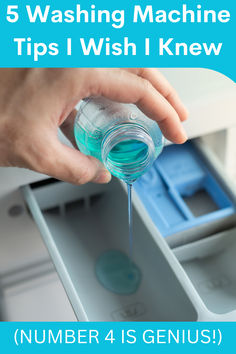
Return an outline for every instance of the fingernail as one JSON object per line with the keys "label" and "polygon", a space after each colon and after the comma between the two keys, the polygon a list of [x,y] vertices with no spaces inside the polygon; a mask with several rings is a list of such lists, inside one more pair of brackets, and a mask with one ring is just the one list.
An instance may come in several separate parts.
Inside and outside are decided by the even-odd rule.
{"label": "fingernail", "polygon": [[181,144],[185,143],[188,138],[188,137],[182,125],[181,124],[178,130],[178,132],[175,137],[172,141],[173,142],[177,144]]}
{"label": "fingernail", "polygon": [[187,120],[189,115],[189,111],[187,107],[185,105],[184,107],[185,111],[182,121],[183,121]]}
{"label": "fingernail", "polygon": [[181,130],[182,136],[182,141],[183,143],[186,142],[186,141],[188,138],[187,134],[183,128],[182,127],[182,132]]}
{"label": "fingernail", "polygon": [[100,171],[97,176],[93,181],[93,182],[102,184],[109,183],[111,179],[111,175],[109,171],[105,169],[104,169]]}

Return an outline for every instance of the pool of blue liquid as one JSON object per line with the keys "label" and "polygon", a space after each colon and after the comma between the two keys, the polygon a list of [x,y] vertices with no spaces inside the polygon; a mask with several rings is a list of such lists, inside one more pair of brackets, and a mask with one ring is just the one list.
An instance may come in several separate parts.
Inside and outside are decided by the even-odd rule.
{"label": "pool of blue liquid", "polygon": [[118,250],[110,250],[103,253],[98,259],[95,266],[95,270],[98,281],[108,290],[114,293],[122,295],[129,295],[134,293],[138,290],[141,280],[141,272],[139,268],[131,260],[126,254]]}

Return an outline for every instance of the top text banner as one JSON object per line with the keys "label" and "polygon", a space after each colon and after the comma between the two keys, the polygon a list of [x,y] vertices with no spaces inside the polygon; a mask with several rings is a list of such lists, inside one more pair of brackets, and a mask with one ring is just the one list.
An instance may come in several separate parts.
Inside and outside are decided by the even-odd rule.
{"label": "top text banner", "polygon": [[1,0],[0,7],[1,52],[0,61],[0,67],[200,67],[207,68],[221,72],[236,81],[236,68],[235,64],[236,54],[235,36],[236,28],[236,0],[212,0],[120,0],[116,2],[101,0],[68,0],[64,1],[58,0]]}

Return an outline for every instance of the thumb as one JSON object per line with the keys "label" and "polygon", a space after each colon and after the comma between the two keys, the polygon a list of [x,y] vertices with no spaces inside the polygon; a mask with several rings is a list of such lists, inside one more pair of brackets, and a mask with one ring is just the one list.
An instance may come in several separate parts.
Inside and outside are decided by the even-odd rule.
{"label": "thumb", "polygon": [[56,142],[50,147],[50,151],[47,152],[48,159],[44,160],[42,168],[40,172],[51,176],[57,179],[74,184],[79,185],[84,184],[89,182],[100,183],[107,183],[111,180],[111,176],[109,172],[100,161],[93,157],[87,156],[83,154],[77,150],[69,147],[56,140]]}

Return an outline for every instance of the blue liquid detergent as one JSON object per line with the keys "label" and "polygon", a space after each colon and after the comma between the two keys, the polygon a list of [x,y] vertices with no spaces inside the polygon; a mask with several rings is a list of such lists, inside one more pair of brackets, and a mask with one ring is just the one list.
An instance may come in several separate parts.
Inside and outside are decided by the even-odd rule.
{"label": "blue liquid detergent", "polygon": [[133,233],[132,200],[132,183],[147,171],[162,150],[164,142],[162,134],[157,124],[153,121],[149,119],[133,105],[124,105],[99,98],[97,99],[91,99],[87,102],[83,103],[79,113],[75,121],[74,133],[76,142],[81,152],[99,159],[114,176],[119,178],[127,184],[128,198],[128,210],[129,256],[117,250],[108,251],[101,255],[98,260],[95,267],[98,280],[105,288],[115,293],[127,295],[134,293],[138,289],[141,279],[141,273],[139,269],[133,262]]}
{"label": "blue liquid detergent", "polygon": [[[130,161],[135,161],[137,166],[141,166],[145,161],[147,154],[148,146],[140,140],[126,140],[115,145],[108,155],[108,161],[112,163],[114,169],[117,168],[116,172],[112,171],[118,178],[125,180],[129,177],[131,182],[127,183],[128,199],[128,222],[129,256],[119,251],[109,251],[101,255],[96,264],[96,275],[100,283],[107,289],[118,294],[132,294],[138,289],[141,279],[141,273],[137,266],[132,262],[133,244],[132,190],[132,182],[142,175],[144,171],[135,168],[134,172],[131,177],[126,175],[126,164],[130,163]],[[98,137],[99,137],[98,131],[95,136],[90,135],[81,129],[75,131],[77,141],[79,140],[84,145],[85,143],[88,150],[92,151],[92,155],[100,159],[101,150]]]}
{"label": "blue liquid detergent", "polygon": [[[110,173],[115,173],[116,177],[120,178],[128,183],[132,182],[131,183],[143,174],[143,169],[134,168],[137,166],[141,166],[145,163],[148,150],[148,146],[144,143],[140,141],[136,140],[128,140],[119,143],[114,147],[108,155],[107,161],[112,163],[113,169]],[[135,161],[135,165],[133,170],[131,174],[126,172],[126,167],[131,161]]]}
{"label": "blue liquid detergent", "polygon": [[100,283],[108,290],[117,294],[123,295],[127,295],[132,294],[136,292],[140,284],[141,278],[141,273],[139,269],[130,259],[126,254],[118,250],[109,250],[100,256],[96,263],[95,269],[96,275]]}
{"label": "blue liquid detergent", "polygon": [[[148,146],[144,142],[137,140],[133,139],[123,141],[115,145],[111,150],[108,155],[107,160],[108,165],[112,164],[112,169],[108,167],[108,168],[113,175],[123,180],[127,183],[131,183],[134,181],[144,173],[144,169],[142,168],[145,164],[147,156],[148,150]],[[101,142],[103,138],[102,131],[97,130],[93,133],[86,131],[80,126],[75,126],[75,138],[81,152],[95,157],[101,161],[102,161],[101,154]],[[133,165],[132,171],[127,172],[127,167],[130,163],[130,161],[134,162]],[[157,146],[155,154],[157,155],[161,152],[162,146]]]}
{"label": "blue liquid detergent", "polygon": [[133,262],[133,220],[132,197],[132,184],[127,183],[128,197],[128,219],[129,241],[129,256],[117,250],[113,250],[106,252],[100,256],[96,264],[96,274],[99,281],[105,288],[115,293],[120,294],[127,295],[135,293],[137,290],[141,281],[141,272],[137,266]]}
{"label": "blue liquid detergent", "polygon": [[132,199],[132,184],[128,184],[127,182],[128,200],[128,218],[129,236],[129,256],[131,261],[132,261],[133,255],[133,216]]}

